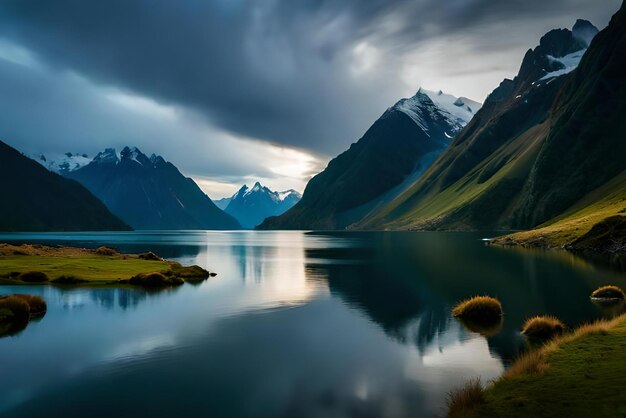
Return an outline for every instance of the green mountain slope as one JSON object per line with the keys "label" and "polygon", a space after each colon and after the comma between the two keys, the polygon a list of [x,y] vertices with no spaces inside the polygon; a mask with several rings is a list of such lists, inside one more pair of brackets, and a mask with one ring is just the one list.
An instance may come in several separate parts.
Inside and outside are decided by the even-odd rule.
{"label": "green mountain slope", "polygon": [[457,99],[445,94],[429,92],[420,89],[414,97],[400,101],[386,111],[368,130],[361,139],[329,163],[325,170],[311,179],[307,185],[300,202],[281,216],[268,218],[260,225],[259,229],[343,229],[360,218],[375,207],[374,200],[381,199],[415,173],[421,174],[449,144],[452,138],[468,121],[480,104],[464,98]]}
{"label": "green mountain slope", "polygon": [[556,53],[569,54],[577,47],[575,33],[558,30],[544,36],[539,47],[528,52],[517,77],[513,80],[506,80],[492,93],[479,113],[431,168],[401,196],[352,226],[365,229],[528,229],[544,223],[564,213],[587,195],[618,176],[626,167],[626,118],[626,13],[623,6],[606,29],[597,35],[584,55],[577,69],[570,74],[552,78],[542,75],[555,70],[543,67],[542,57]]}
{"label": "green mountain slope", "polygon": [[2,205],[0,205],[0,231],[68,231],[129,230],[130,228],[106,208],[104,204],[78,183],[51,172],[36,162],[24,156],[15,149],[0,141],[0,190],[2,190]]}

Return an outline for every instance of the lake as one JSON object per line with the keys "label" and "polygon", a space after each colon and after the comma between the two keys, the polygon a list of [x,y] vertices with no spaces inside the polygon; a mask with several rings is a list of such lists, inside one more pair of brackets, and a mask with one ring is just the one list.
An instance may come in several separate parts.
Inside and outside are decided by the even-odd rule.
{"label": "lake", "polygon": [[[159,292],[109,288],[62,289],[50,286],[0,286],[0,294],[29,293],[42,295],[48,303],[48,314],[17,335],[0,339],[0,416],[15,417],[339,417],[435,417],[445,415],[445,394],[468,379],[479,377],[485,382],[498,376],[526,345],[518,327],[532,314],[554,314],[572,327],[608,314],[589,301],[590,291],[609,282],[626,288],[626,276],[589,263],[568,253],[485,247],[482,234],[427,232],[344,233],[175,231],[167,232],[0,234],[0,242],[59,244],[89,247],[113,246],[124,252],[150,251],[185,264],[197,264],[219,274],[200,285],[187,285]],[[500,298],[506,311],[501,330],[488,337],[471,332],[449,315],[456,301],[477,294],[488,294]]]}

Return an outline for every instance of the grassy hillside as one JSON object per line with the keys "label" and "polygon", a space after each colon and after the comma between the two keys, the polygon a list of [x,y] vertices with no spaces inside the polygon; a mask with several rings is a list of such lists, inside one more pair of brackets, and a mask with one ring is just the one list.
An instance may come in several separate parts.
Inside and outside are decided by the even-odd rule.
{"label": "grassy hillside", "polygon": [[[576,70],[571,74],[546,81],[528,79],[534,73],[525,67],[534,64],[533,54],[545,54],[549,38],[565,36],[563,31],[552,32],[544,37],[541,46],[528,53],[516,80],[507,80],[490,95],[485,105],[429,170],[400,196],[350,227],[357,229],[445,229],[468,230],[527,229],[556,220],[560,220],[587,196],[605,187],[620,195],[623,191],[623,183],[615,180],[626,168],[626,142],[624,138],[626,127],[626,71],[626,11],[623,6],[606,29],[596,36]],[[604,207],[604,214],[620,212],[619,204],[608,204],[604,195],[597,193],[588,197],[586,206],[591,212]],[[599,212],[597,219],[604,219]]]}
{"label": "grassy hillside", "polygon": [[497,244],[504,245],[540,246],[549,247],[563,247],[581,244],[580,240],[589,233],[594,226],[609,218],[622,216],[626,218],[626,170],[606,184],[583,197],[578,203],[561,215],[532,230],[520,232],[504,236],[493,241]]}
{"label": "grassy hillside", "polygon": [[613,320],[581,327],[572,334],[559,338],[540,349],[529,353],[521,358],[498,380],[484,391],[470,386],[466,390],[467,400],[465,407],[451,410],[449,417],[504,417],[508,418],[521,417],[626,417],[626,385],[623,380],[626,369],[626,315]]}

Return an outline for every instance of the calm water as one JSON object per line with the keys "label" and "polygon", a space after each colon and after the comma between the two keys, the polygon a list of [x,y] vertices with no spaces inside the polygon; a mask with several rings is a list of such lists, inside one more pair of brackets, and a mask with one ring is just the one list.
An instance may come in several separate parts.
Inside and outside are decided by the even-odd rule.
{"label": "calm water", "polygon": [[[430,417],[443,415],[446,392],[469,378],[480,376],[484,382],[499,375],[524,344],[517,330],[528,315],[547,313],[556,315],[572,326],[604,315],[587,297],[596,286],[610,282],[626,287],[626,276],[593,266],[564,252],[532,252],[485,247],[476,234],[429,233],[180,232],[170,233],[62,234],[0,235],[0,241],[59,243],[92,247],[109,244],[129,253],[151,250],[165,257],[204,266],[219,275],[198,286],[187,285],[158,293],[107,288],[63,290],[52,287],[0,287],[0,294],[23,292],[42,294],[50,306],[47,315],[16,336],[0,339],[0,416],[55,417],[183,417]],[[469,332],[448,314],[455,301],[479,293],[491,294],[502,299],[506,315],[501,332],[488,338]]]}

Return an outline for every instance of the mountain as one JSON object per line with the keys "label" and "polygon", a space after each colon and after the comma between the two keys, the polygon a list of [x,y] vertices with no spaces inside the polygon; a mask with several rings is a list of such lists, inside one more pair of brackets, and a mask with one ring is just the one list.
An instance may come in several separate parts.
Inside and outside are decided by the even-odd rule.
{"label": "mountain", "polygon": [[104,204],[78,183],[51,172],[33,160],[23,155],[15,149],[0,141],[0,186],[3,197],[3,203],[0,207],[0,231],[85,231],[108,230],[130,230],[128,226],[108,210]]}
{"label": "mountain", "polygon": [[104,202],[108,208],[135,229],[161,229],[165,230],[184,229],[239,229],[240,225],[235,219],[218,208],[213,203],[201,190],[192,179],[184,177],[172,163],[166,161],[160,156],[153,155],[148,157],[136,148],[125,147],[119,154],[113,149],[108,149],[96,155],[90,163],[78,169],[62,173],[67,177],[78,181]]}
{"label": "mountain", "polygon": [[257,182],[250,189],[246,184],[236,193],[230,198],[225,198],[215,202],[219,206],[224,206],[224,211],[236,218],[243,228],[252,229],[268,217],[282,214],[300,201],[301,195],[294,190],[289,190],[281,192],[273,191]]}
{"label": "mountain", "polygon": [[[573,31],[562,29],[549,32],[542,38],[538,47],[527,52],[516,79],[504,81],[488,98],[483,107],[430,169],[403,194],[358,223],[354,228],[433,229],[526,229],[551,223],[575,213],[589,216],[588,208],[593,206],[595,214],[625,211],[626,192],[623,179],[626,162],[626,144],[624,140],[626,103],[626,13],[623,5],[607,28],[595,36],[589,45],[589,39],[594,30],[589,22],[578,21]],[[591,226],[578,224],[581,232]]]}
{"label": "mountain", "polygon": [[69,152],[62,155],[51,156],[47,156],[43,154],[39,154],[31,157],[36,161],[51,171],[61,174],[76,170],[90,163],[93,160],[85,154],[74,154]]}
{"label": "mountain", "polygon": [[348,150],[330,161],[326,169],[311,179],[307,185],[300,202],[281,216],[268,218],[258,227],[262,229],[342,229],[358,220],[377,207],[393,199],[408,184],[423,173],[448,146],[457,133],[469,122],[481,105],[466,98],[457,98],[447,94],[420,89],[413,97],[402,99],[384,113],[356,143],[352,144]]}

